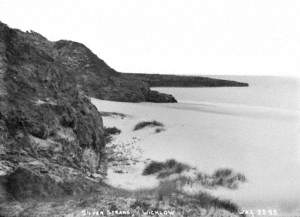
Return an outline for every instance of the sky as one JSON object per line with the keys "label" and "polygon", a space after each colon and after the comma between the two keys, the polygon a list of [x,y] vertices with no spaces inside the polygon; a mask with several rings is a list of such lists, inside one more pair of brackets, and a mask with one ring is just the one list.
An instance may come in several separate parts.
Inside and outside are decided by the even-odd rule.
{"label": "sky", "polygon": [[83,0],[25,0],[0,0],[0,20],[12,27],[24,30],[33,30],[42,34],[50,40],[68,39],[84,43],[89,48],[112,67],[122,72],[175,74],[220,75],[265,75],[300,76],[300,0],[294,0]]}

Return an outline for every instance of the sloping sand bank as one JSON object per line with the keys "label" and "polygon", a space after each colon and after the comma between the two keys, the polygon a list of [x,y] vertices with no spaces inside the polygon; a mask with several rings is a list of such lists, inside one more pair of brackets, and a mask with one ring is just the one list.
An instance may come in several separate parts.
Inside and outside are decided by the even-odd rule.
{"label": "sloping sand bank", "polygon": [[[152,186],[157,183],[156,179],[141,176],[142,170],[148,159],[161,161],[172,158],[196,167],[201,171],[209,173],[219,168],[226,167],[239,171],[246,175],[248,183],[242,185],[240,189],[233,191],[222,189],[210,192],[214,195],[231,199],[247,209],[276,209],[280,213],[298,213],[300,209],[300,173],[299,116],[298,112],[288,110],[262,107],[220,104],[216,103],[190,103],[166,104],[138,103],[140,104],[114,102],[91,99],[100,111],[115,112],[127,114],[127,118],[119,118],[115,116],[104,117],[104,126],[115,126],[123,131],[116,137],[113,143],[135,148],[131,150],[139,150],[133,155],[137,160],[135,166],[128,166],[123,172],[110,170],[108,176],[108,181],[114,185],[133,189]],[[155,120],[164,124],[164,130],[158,133],[154,128],[147,128],[137,131],[133,131],[134,126],[141,121],[150,121]]]}

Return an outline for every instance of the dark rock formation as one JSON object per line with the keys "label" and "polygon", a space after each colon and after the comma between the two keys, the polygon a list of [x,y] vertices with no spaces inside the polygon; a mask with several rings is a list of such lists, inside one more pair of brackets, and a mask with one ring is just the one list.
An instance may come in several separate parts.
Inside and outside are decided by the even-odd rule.
{"label": "dark rock formation", "polygon": [[[154,93],[150,89],[148,84],[140,80],[133,78],[129,78],[109,67],[104,61],[100,59],[85,46],[82,44],[75,42],[63,40],[53,43],[53,48],[57,54],[57,57],[68,70],[72,71],[79,88],[84,91],[87,95],[101,99],[107,100],[131,102],[140,102],[144,101],[159,102],[176,102],[173,96],[161,93]],[[158,95],[158,99],[153,100],[153,94]]]}
{"label": "dark rock formation", "polygon": [[[24,42],[22,45],[22,50],[18,50],[21,56],[23,51],[28,51],[26,58],[35,61],[39,58],[40,60],[39,64],[43,66],[42,61],[54,62],[53,66],[59,62],[59,65],[52,68],[59,68],[70,72],[72,75],[73,84],[89,96],[101,99],[119,101],[134,102],[151,101],[153,93],[150,89],[148,84],[140,80],[131,77],[129,78],[109,67],[104,61],[97,57],[94,53],[81,43],[63,40],[55,42],[51,42],[39,34],[34,32],[27,32],[25,33],[18,30],[4,30],[7,31],[11,31]],[[155,102],[177,102],[171,95],[155,93],[161,101],[155,98]],[[4,74],[0,72],[0,92],[6,92],[2,89],[5,85],[2,82]],[[54,69],[45,69],[50,76]],[[31,70],[31,77],[36,76],[35,72]],[[29,73],[23,78],[28,80]],[[10,40],[11,35],[10,34],[6,40]],[[32,51],[31,47],[35,47],[35,51]],[[1,33],[4,37],[3,27]],[[13,40],[12,45],[15,43]],[[4,49],[2,46],[0,49]]]}
{"label": "dark rock formation", "polygon": [[148,101],[153,102],[161,103],[162,102],[177,102],[175,98],[172,95],[168,94],[163,94],[157,91],[152,90],[152,91],[149,92],[148,97]]}
{"label": "dark rock formation", "polygon": [[96,108],[77,86],[77,81],[74,75],[74,68],[68,66],[65,60],[55,48],[56,44],[48,41],[40,35],[34,32],[26,33],[10,28],[4,24],[0,23],[0,191],[1,195],[0,200],[5,200],[10,197],[17,199],[40,197],[52,197],[60,195],[71,195],[86,191],[93,185],[93,181],[85,178],[87,175],[99,172],[105,173],[103,161],[105,160],[104,154],[104,133],[101,115]]}

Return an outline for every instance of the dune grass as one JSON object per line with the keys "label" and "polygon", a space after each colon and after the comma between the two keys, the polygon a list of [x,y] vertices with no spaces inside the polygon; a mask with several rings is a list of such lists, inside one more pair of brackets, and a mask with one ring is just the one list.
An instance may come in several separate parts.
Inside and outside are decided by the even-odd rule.
{"label": "dune grass", "polygon": [[126,114],[115,112],[100,112],[101,116],[104,117],[114,117],[112,116],[120,117],[122,119],[126,118],[128,116]]}
{"label": "dune grass", "polygon": [[140,122],[135,125],[134,130],[135,131],[142,129],[146,127],[164,127],[164,124],[160,122],[154,120],[152,121],[144,121]]}
{"label": "dune grass", "polygon": [[[131,208],[135,209],[140,208],[145,211],[150,209],[155,210],[159,209],[161,203],[171,207],[175,209],[177,214],[182,211],[184,212],[177,216],[190,216],[190,212],[197,212],[201,208],[206,209],[207,212],[212,208],[216,210],[218,209],[227,211],[234,214],[239,215],[239,208],[236,204],[231,201],[218,198],[207,193],[202,191],[192,195],[183,192],[178,190],[176,180],[167,180],[165,181],[161,181],[159,185],[155,188],[151,189],[142,189],[135,191],[134,195],[135,201],[131,204]],[[197,216],[203,216],[199,212]]]}
{"label": "dune grass", "polygon": [[191,167],[186,164],[178,162],[177,161],[173,159],[170,159],[164,162],[159,162],[153,161],[148,165],[145,168],[143,172],[143,175],[148,175],[157,174],[158,179],[159,178],[163,178],[169,176],[173,174],[178,174],[182,172],[191,168]]}
{"label": "dune grass", "polygon": [[[199,184],[204,187],[209,188],[213,188],[224,187],[230,189],[237,189],[241,183],[243,183],[247,181],[246,177],[242,174],[234,171],[228,168],[221,168],[216,170],[212,175],[201,172],[195,168],[193,168],[187,164],[181,163],[173,159],[171,159],[164,162],[159,162],[153,161],[145,167],[144,172],[143,170],[143,175],[156,175],[157,178],[162,179],[166,179],[174,175],[178,175],[171,178],[176,181],[180,189],[181,188],[186,185],[192,186],[196,184]],[[191,177],[192,176],[187,176],[183,173],[186,172],[191,171],[192,169],[195,175]]]}
{"label": "dune grass", "polygon": [[121,132],[121,130],[115,127],[104,127],[104,135],[105,143],[109,143],[112,139],[112,136],[115,135],[120,134]]}
{"label": "dune grass", "polygon": [[217,186],[221,186],[226,187],[230,189],[237,189],[240,182],[241,183],[245,182],[247,181],[246,176],[240,173],[236,173],[232,170],[227,168],[220,168],[222,169],[217,169],[211,176],[214,181],[214,185]]}

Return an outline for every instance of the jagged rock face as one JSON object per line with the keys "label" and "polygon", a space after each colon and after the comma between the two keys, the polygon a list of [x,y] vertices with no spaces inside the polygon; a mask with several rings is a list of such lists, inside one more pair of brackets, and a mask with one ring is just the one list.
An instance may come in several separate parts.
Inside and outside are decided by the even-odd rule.
{"label": "jagged rock face", "polygon": [[54,47],[57,52],[57,57],[69,70],[73,72],[80,88],[89,95],[100,99],[130,102],[140,102],[144,101],[157,102],[176,102],[175,98],[166,94],[156,92],[155,95],[159,96],[158,98],[153,100],[152,93],[148,84],[140,80],[131,77],[129,78],[123,74],[116,71],[107,65],[104,61],[100,59],[88,49],[88,48],[81,44],[76,42],[62,40],[55,43]]}
{"label": "jagged rock face", "polygon": [[157,91],[150,91],[148,95],[148,101],[153,102],[158,102],[156,103],[165,102],[177,102],[175,98],[171,95],[167,94],[162,94]]}
{"label": "jagged rock face", "polygon": [[0,22],[0,191],[1,195],[0,200],[5,200],[5,195],[17,198],[57,196],[58,195],[73,194],[88,189],[92,182],[84,178],[87,173],[104,172],[104,146],[103,125],[101,115],[86,96],[77,87],[77,82],[74,76],[73,67],[68,67],[55,48],[55,43],[50,42],[37,33],[25,33],[8,27]]}
{"label": "jagged rock face", "polygon": [[[75,77],[80,88],[86,92],[90,96],[98,98],[107,100],[126,101],[146,101],[143,92],[147,90],[142,86],[139,86],[132,82],[127,85],[125,80],[121,80],[119,72],[118,73],[108,66],[101,60],[96,56],[87,48],[83,45],[75,42],[65,41],[57,41],[54,46],[58,53],[58,57],[64,65],[66,67],[74,73]],[[130,84],[132,87],[130,90]]]}
{"label": "jagged rock face", "polygon": [[[167,94],[157,92],[153,93],[150,89],[149,84],[138,78],[130,77],[123,73],[119,73],[107,65],[104,61],[97,57],[94,53],[81,43],[71,41],[63,40],[55,42],[48,41],[46,38],[35,32],[27,32],[25,33],[14,29],[12,34],[16,34],[18,39],[22,40],[23,44],[19,41],[11,41],[12,46],[15,43],[19,44],[19,53],[28,59],[26,70],[31,72],[30,76],[36,76],[35,72],[28,67],[30,67],[38,62],[34,62],[35,61],[46,61],[53,62],[51,69],[49,68],[41,62],[39,64],[48,74],[49,78],[45,78],[50,80],[53,73],[57,68],[67,71],[72,75],[72,80],[75,82],[69,82],[65,85],[71,84],[76,86],[86,94],[89,96],[107,100],[130,102],[141,102],[145,101],[156,102],[176,102],[175,98]],[[6,66],[2,64],[5,55],[0,55],[0,85],[3,86],[1,82],[3,77],[3,68]],[[0,46],[0,52],[5,49],[5,45]],[[153,100],[153,94],[157,95],[158,99]],[[6,92],[0,88],[0,94]],[[4,37],[4,27],[1,31]],[[9,39],[12,35],[6,34]],[[26,55],[21,52],[28,51]],[[33,62],[29,64],[30,60],[33,60]],[[55,79],[60,79],[60,77],[56,77]]]}

